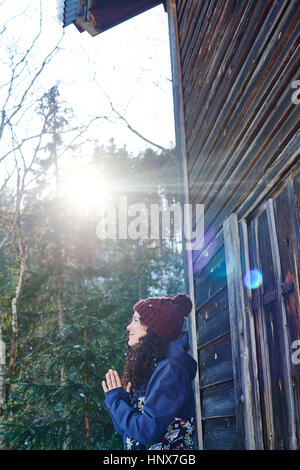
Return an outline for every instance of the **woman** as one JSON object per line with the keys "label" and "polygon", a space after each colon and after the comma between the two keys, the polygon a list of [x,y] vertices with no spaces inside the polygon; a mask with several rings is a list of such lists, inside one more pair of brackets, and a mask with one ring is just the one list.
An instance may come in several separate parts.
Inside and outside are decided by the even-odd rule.
{"label": "woman", "polygon": [[194,403],[192,384],[196,371],[197,363],[188,353],[188,336],[187,332],[182,333],[184,318],[188,316],[192,308],[192,303],[189,297],[184,294],[179,294],[172,298],[150,298],[137,302],[133,308],[134,312],[131,323],[127,326],[128,334],[128,348],[125,369],[122,382],[117,372],[110,369],[106,375],[106,381],[101,382],[105,395],[105,404],[111,416],[115,428],[123,437],[125,449],[130,450],[144,449],[148,450],[161,449],[192,449],[192,437],[195,430]]}

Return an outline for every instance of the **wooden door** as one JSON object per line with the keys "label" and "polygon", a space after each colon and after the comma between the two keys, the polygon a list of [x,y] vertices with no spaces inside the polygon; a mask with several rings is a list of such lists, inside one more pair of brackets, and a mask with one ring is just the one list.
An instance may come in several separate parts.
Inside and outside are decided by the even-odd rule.
{"label": "wooden door", "polygon": [[[248,447],[255,448],[260,447],[257,443],[262,442],[263,449],[299,449],[300,425],[299,417],[300,403],[300,302],[299,285],[300,263],[300,177],[298,166],[298,173],[294,170],[284,179],[274,193],[258,207],[245,219],[238,221],[236,216],[232,215],[224,225],[225,236],[226,262],[235,265],[233,270],[227,265],[228,290],[233,294],[229,304],[231,323],[232,344],[235,345],[233,362],[235,371],[235,390],[239,390],[244,402],[242,407],[243,419],[237,420],[245,425],[245,435],[248,439]],[[260,274],[262,278],[246,275],[255,270]],[[247,279],[252,281],[252,285],[247,285]],[[238,264],[240,271],[237,275]]]}

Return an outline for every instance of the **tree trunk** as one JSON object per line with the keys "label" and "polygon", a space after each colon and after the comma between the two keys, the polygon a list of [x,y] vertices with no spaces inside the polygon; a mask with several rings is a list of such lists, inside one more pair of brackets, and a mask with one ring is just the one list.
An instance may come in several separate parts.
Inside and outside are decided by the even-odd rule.
{"label": "tree trunk", "polygon": [[20,268],[18,284],[16,288],[16,292],[11,304],[12,308],[12,332],[11,345],[9,366],[8,369],[5,396],[6,403],[8,402],[10,391],[10,381],[14,371],[17,353],[18,327],[18,307],[19,299],[21,295],[23,289],[25,276],[26,272],[26,259],[25,248],[21,231],[20,220],[18,219],[16,226],[17,237],[19,250],[20,260]]}
{"label": "tree trunk", "polygon": [[[83,302],[84,324],[84,342],[85,352],[87,349],[87,322],[86,324],[87,316],[87,299],[86,292],[85,279],[83,274],[82,272],[83,290]],[[90,433],[90,428],[89,407],[88,398],[85,394],[84,400],[85,404],[85,422],[86,438],[87,442],[86,446],[86,450],[88,450],[89,445]],[[87,368],[85,364],[84,375],[84,382],[86,386],[88,381]]]}
{"label": "tree trunk", "polygon": [[[0,430],[2,425],[5,423],[6,415],[5,390],[5,373],[4,375],[5,369],[5,344],[2,338],[2,314],[0,311]],[[4,449],[3,444],[3,440],[0,435],[0,450]]]}

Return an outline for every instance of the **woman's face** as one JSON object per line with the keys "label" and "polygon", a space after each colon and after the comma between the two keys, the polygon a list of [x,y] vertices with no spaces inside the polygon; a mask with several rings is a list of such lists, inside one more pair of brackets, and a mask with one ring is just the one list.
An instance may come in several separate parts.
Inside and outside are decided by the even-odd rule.
{"label": "woman's face", "polygon": [[127,326],[127,329],[129,333],[128,346],[133,346],[137,344],[138,344],[140,338],[146,335],[147,327],[147,326],[142,324],[140,321],[140,315],[136,312],[134,312],[131,323]]}

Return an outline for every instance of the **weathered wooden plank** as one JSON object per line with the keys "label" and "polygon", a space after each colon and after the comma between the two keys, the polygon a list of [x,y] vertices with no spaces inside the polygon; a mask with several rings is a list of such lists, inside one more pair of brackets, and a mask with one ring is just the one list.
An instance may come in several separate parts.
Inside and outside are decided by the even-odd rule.
{"label": "weathered wooden plank", "polygon": [[[197,38],[207,11],[210,1],[211,0],[204,0],[201,2],[193,2],[194,6],[193,17],[191,21],[189,31],[188,29],[187,35],[184,41],[180,41],[181,59],[182,64],[184,65],[186,54],[190,56],[192,55],[195,43]],[[184,74],[183,77],[184,80]]]}
{"label": "weathered wooden plank", "polygon": [[[211,258],[209,262],[200,270],[196,270],[196,274],[194,279],[195,291],[196,307],[197,309],[214,296],[217,292],[226,287],[226,273],[225,256],[224,247],[221,247]],[[199,266],[198,262],[195,266]]]}
{"label": "weathered wooden plank", "polygon": [[[195,46],[193,50],[189,50],[186,54],[185,61],[189,61],[193,62],[195,67],[196,67],[195,61],[197,60],[199,53],[202,49],[202,44],[207,34],[207,30],[209,27],[211,18],[212,18],[214,13],[217,8],[217,0],[210,0],[204,8],[203,11],[204,14],[199,17],[198,27],[195,31],[194,39],[195,40]],[[181,44],[182,49],[184,44]],[[185,65],[182,63],[183,67]]]}
{"label": "weathered wooden plank", "polygon": [[233,377],[232,364],[231,341],[229,335],[221,341],[219,341],[199,351],[200,384],[201,387],[232,378]]}
{"label": "weathered wooden plank", "polygon": [[[249,374],[250,376],[252,393],[251,402],[252,407],[251,412],[253,416],[253,429],[255,444],[255,448],[260,450],[264,449],[263,438],[260,397],[259,388],[258,366],[257,359],[257,343],[255,333],[255,321],[251,306],[252,306],[252,292],[250,288],[243,283],[243,291],[245,306],[245,314],[246,331],[249,350]],[[251,267],[250,262],[249,251],[248,230],[246,221],[244,219],[239,222],[239,230],[241,249],[241,267],[243,275],[250,272]]]}
{"label": "weathered wooden plank", "polygon": [[[194,0],[188,0],[186,5],[184,18],[178,19],[179,37],[179,48],[182,43],[188,42],[187,41],[186,37],[190,32],[191,25],[191,21],[195,14],[195,11],[198,5]],[[181,53],[181,58],[182,56],[182,51]]]}
{"label": "weathered wooden plank", "polygon": [[[294,181],[293,180],[295,198],[295,202],[298,219],[298,223],[300,224],[300,173],[296,175]],[[300,152],[299,154],[299,164],[300,162]]]}
{"label": "weathered wooden plank", "polygon": [[236,419],[233,417],[230,418],[223,418],[208,420],[204,421],[203,426],[203,433],[205,437],[204,442],[204,450],[233,450],[237,449],[236,432]]}
{"label": "weathered wooden plank", "polygon": [[[277,298],[274,302],[261,307],[265,326],[266,335],[264,339],[265,347],[268,353],[267,359],[262,364],[262,368],[269,368],[270,376],[270,394],[267,399],[271,401],[273,412],[273,445],[274,449],[289,449],[289,438],[287,404],[285,398],[286,389],[284,377],[283,358],[285,354],[284,342],[280,331],[281,327],[279,304]],[[258,239],[259,255],[261,262],[261,270],[263,278],[263,293],[267,293],[273,290],[276,286],[274,261],[272,257],[272,251],[267,214],[265,210],[258,218]]]}
{"label": "weathered wooden plank", "polygon": [[279,181],[283,180],[288,170],[294,165],[299,167],[300,161],[299,162],[300,152],[299,144],[300,138],[300,131],[299,129],[284,148],[278,157],[265,172],[253,190],[239,206],[237,212],[239,218],[242,218],[250,216],[251,212],[255,211],[258,206],[272,189],[276,186]]}
{"label": "weathered wooden plank", "polygon": [[[197,80],[198,70],[194,63],[197,61],[202,50],[202,43],[204,36],[201,32],[203,29],[203,25],[206,17],[208,17],[210,4],[212,2],[205,1],[197,7],[199,8],[195,13],[195,17],[193,21],[195,25],[190,35],[182,45],[182,66],[183,74],[184,96],[184,100],[187,101],[190,93],[193,89],[193,84]],[[220,42],[226,29],[226,25],[230,20],[230,15],[228,15],[228,19],[218,25],[220,37]],[[231,1],[232,8],[234,8],[234,2]]]}
{"label": "weathered wooden plank", "polygon": [[181,12],[182,14],[182,9],[185,8],[187,0],[177,0],[176,3],[177,22],[179,23]]}
{"label": "weathered wooden plank", "polygon": [[[263,427],[264,449],[274,449],[274,438],[275,432],[274,428],[273,407],[271,388],[271,380],[270,363],[268,346],[266,320],[263,309],[262,297],[263,295],[263,283],[260,287],[252,291],[252,299],[257,301],[258,305],[258,311],[254,314],[256,338],[258,371],[260,394],[261,398],[262,414]],[[258,219],[253,219],[249,229],[249,249],[250,267],[253,269],[258,269],[261,273],[262,271],[261,261],[259,255]]]}
{"label": "weathered wooden plank", "polygon": [[[276,300],[277,300],[277,295],[278,293],[276,289],[275,289],[264,295],[263,296],[263,305],[265,306],[270,303]],[[285,295],[293,291],[294,291],[294,286],[293,282],[288,282],[290,283],[283,283],[281,287],[282,291],[282,294]],[[254,311],[258,309],[258,304],[255,300],[252,303],[252,310]]]}
{"label": "weathered wooden plank", "polygon": [[194,250],[192,255],[193,259],[193,267],[195,276],[199,277],[200,276],[203,281],[205,277],[211,276],[209,273],[212,268],[209,267],[213,259],[216,255],[222,248],[223,242],[223,236],[222,231],[217,232],[212,224],[211,226],[206,226],[204,233],[204,242],[203,247],[199,250]]}
{"label": "weathered wooden plank", "polygon": [[[300,232],[299,228],[300,226],[300,171],[293,180],[293,184],[294,202],[295,210],[292,211],[293,227],[293,232],[296,240],[299,240],[299,236]],[[297,404],[296,409],[296,419],[297,427],[298,443],[300,443],[300,386],[300,364],[294,364],[294,375],[293,373],[294,390],[295,404]],[[298,282],[299,287],[300,271],[299,273],[300,267],[299,256],[300,250],[298,247],[296,258],[297,262]],[[295,247],[296,247],[299,242],[295,240]],[[297,355],[296,359],[299,359],[299,355]],[[289,188],[289,189],[291,193],[291,189]],[[295,349],[292,350],[295,352]],[[290,197],[291,200],[291,194]]]}
{"label": "weathered wooden plank", "polygon": [[217,337],[225,333],[229,332],[230,328],[229,319],[228,300],[227,289],[219,294],[214,300],[213,302],[210,302],[203,307],[202,307],[197,316],[198,345],[200,347]]}
{"label": "weathered wooden plank", "polygon": [[[234,6],[231,2],[227,4],[224,1],[224,9],[217,8],[218,14],[214,15],[218,20],[216,25],[215,18],[210,21],[210,26],[205,33],[206,33],[201,43],[197,43],[198,54],[195,54],[195,63],[193,63],[193,56],[187,57],[186,62],[183,67],[184,99],[187,123],[189,130],[187,137],[189,140],[193,134],[190,124],[198,125],[196,113],[196,109],[201,110],[201,105],[199,102],[199,98],[202,93],[202,88],[208,80],[207,74],[216,68],[214,59],[218,60],[222,57],[221,63],[219,61],[220,67],[228,49],[233,47],[229,39],[233,40],[236,30],[239,26],[239,20],[242,20],[244,11],[246,7],[245,3]],[[222,50],[226,40],[228,48]],[[256,6],[252,1],[252,9]],[[230,23],[231,29],[227,30]]]}
{"label": "weathered wooden plank", "polygon": [[[284,296],[286,309],[288,335],[289,341],[289,352],[291,358],[294,351],[292,346],[294,342],[300,339],[300,324],[299,320],[300,314],[300,298],[299,285],[300,263],[300,229],[295,201],[294,184],[293,179],[290,179],[286,186],[278,196],[274,200],[274,209],[278,238],[278,245],[282,275],[282,280],[286,283],[293,284],[294,289]],[[295,363],[292,359],[291,363],[292,381],[294,395],[295,413],[296,432],[299,440],[300,432],[300,423],[297,418],[300,414],[300,364]]]}
{"label": "weathered wooden plank", "polygon": [[299,320],[300,306],[299,276],[300,272],[300,242],[299,237],[300,231],[296,208],[294,190],[292,178],[282,191],[274,200],[274,210],[278,239],[278,246],[282,276],[282,284],[293,284],[293,289],[288,291],[287,295],[284,296],[287,316],[287,325],[289,329],[289,333],[290,341],[300,338],[300,324]]}
{"label": "weathered wooden plank", "polygon": [[217,416],[221,417],[224,416],[231,416],[235,415],[235,402],[234,395],[233,382],[228,382],[212,387],[203,390],[201,395],[202,401],[202,415],[203,419],[211,418]]}
{"label": "weathered wooden plank", "polygon": [[278,309],[280,316],[280,330],[282,345],[282,360],[283,378],[285,389],[285,402],[287,415],[289,446],[290,449],[294,450],[298,448],[296,432],[296,424],[295,405],[293,397],[293,389],[291,371],[291,354],[289,340],[289,336],[287,328],[287,317],[285,304],[281,289],[282,281],[282,276],[279,250],[276,226],[273,202],[270,198],[267,203],[267,208],[268,222],[273,261],[275,282],[278,294]]}
{"label": "weathered wooden plank", "polygon": [[227,278],[230,322],[232,346],[233,370],[235,382],[235,394],[237,406],[237,421],[238,437],[242,441],[244,437],[246,449],[255,449],[256,444],[254,434],[253,409],[254,408],[252,387],[250,373],[250,365],[249,348],[247,328],[246,312],[242,279],[242,273],[240,256],[241,252],[237,217],[236,214],[232,214],[224,223],[224,237],[226,261]]}
{"label": "weathered wooden plank", "polygon": [[[234,35],[235,29],[242,15],[246,4],[241,2],[238,7],[234,9],[233,15],[225,15],[226,21],[219,26],[220,30],[217,39],[219,43],[211,46],[211,52],[203,66],[204,71],[202,72],[195,68],[197,74],[198,80],[193,86],[196,87],[197,93],[194,98],[193,107],[191,113],[191,117],[194,121],[194,127],[191,127],[191,123],[187,122],[187,144],[189,147],[188,154],[189,172],[195,163],[195,159],[199,157],[199,152],[202,148],[203,144],[198,144],[202,136],[206,138],[209,134],[208,119],[211,114],[210,105],[214,102],[222,77],[226,72],[221,73],[222,69],[222,63],[227,52],[231,45],[231,42]],[[187,86],[184,89],[187,104],[191,101],[194,90]],[[184,78],[188,77],[190,79],[191,72],[187,72]],[[218,129],[221,130],[223,125],[222,120],[219,125]],[[204,160],[208,158],[203,152]]]}
{"label": "weathered wooden plank", "polygon": [[[215,87],[222,77],[221,68],[224,58],[232,42],[235,33],[241,20],[243,14],[247,5],[246,2],[239,2],[236,4],[230,2],[233,7],[233,12],[226,17],[224,22],[218,26],[220,29],[220,37],[221,41],[219,46],[215,52],[215,59],[209,71],[209,75],[207,79],[214,91],[217,91]],[[194,61],[196,60],[200,45],[196,41],[198,35],[196,36],[192,40],[189,53],[190,57],[188,58],[189,62],[189,66],[187,69],[187,64],[182,64],[186,72],[183,74],[184,93],[185,103],[190,99],[190,95],[193,91],[193,85],[191,81],[196,79],[199,72],[196,68],[193,70]],[[188,75],[192,73],[192,78]],[[207,99],[209,95],[207,92]]]}
{"label": "weathered wooden plank", "polygon": [[[217,50],[217,43],[221,41],[221,33],[219,25],[223,23],[224,18],[230,8],[230,4],[225,0],[224,3],[224,8],[219,8],[219,1],[211,2],[212,8],[208,12],[205,19],[205,23],[207,27],[204,35],[200,35],[201,39],[201,43],[200,47],[197,45],[196,53],[194,62],[193,54],[187,55],[185,60],[182,65],[183,81],[185,93],[184,99],[190,90],[194,90],[202,86],[203,81],[205,81],[206,74],[210,67],[210,62],[214,59],[212,58]],[[185,109],[186,117],[189,110]],[[212,15],[208,15],[210,11]],[[188,77],[188,81],[184,80]],[[194,86],[196,82],[198,86]],[[202,70],[202,73],[197,73]],[[188,84],[192,82],[194,84]]]}
{"label": "weathered wooden plank", "polygon": [[176,4],[177,10],[176,8],[177,14],[178,25],[179,24],[180,24],[181,19],[183,11],[185,8],[187,4],[187,0],[177,0]]}

